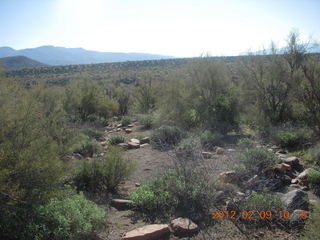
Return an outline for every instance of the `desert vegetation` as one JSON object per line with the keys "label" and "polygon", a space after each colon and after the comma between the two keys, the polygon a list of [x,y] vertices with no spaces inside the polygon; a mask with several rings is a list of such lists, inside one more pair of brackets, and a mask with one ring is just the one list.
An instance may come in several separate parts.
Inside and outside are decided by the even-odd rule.
{"label": "desert vegetation", "polygon": [[[317,218],[299,218],[299,211],[304,211],[311,215],[319,208],[320,160],[319,146],[320,128],[320,55],[307,52],[311,45],[301,42],[297,33],[293,32],[288,35],[286,48],[279,49],[272,43],[269,50],[260,55],[252,53],[239,57],[203,58],[52,67],[1,72],[0,91],[0,239],[22,239],[54,240],[87,238],[116,239],[133,229],[135,225],[114,231],[111,221],[124,208],[146,225],[150,223],[167,223],[174,219],[181,218],[193,224],[192,239],[218,239],[214,232],[225,232],[223,220],[234,228],[234,239],[251,239],[261,232],[273,230],[290,236],[294,239],[309,236],[318,231],[319,225]],[[177,235],[179,231],[173,222],[170,229]],[[308,193],[314,196],[313,204],[308,203]],[[257,219],[247,219],[250,211]],[[113,231],[118,233],[116,237],[106,234]],[[288,213],[292,214],[290,218],[283,217]]]}

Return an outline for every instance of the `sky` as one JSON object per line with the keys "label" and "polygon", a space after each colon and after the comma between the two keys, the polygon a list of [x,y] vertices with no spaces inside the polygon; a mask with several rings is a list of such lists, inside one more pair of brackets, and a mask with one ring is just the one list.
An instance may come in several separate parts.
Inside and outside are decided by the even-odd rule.
{"label": "sky", "polygon": [[298,30],[303,41],[320,41],[320,0],[174,0],[0,0],[0,46],[9,46],[15,49],[31,48],[46,45],[69,47],[80,47],[90,50],[109,52],[138,52],[168,55],[178,57],[194,57],[203,54],[218,56],[237,55],[249,51],[256,51],[268,46],[272,40],[280,47],[284,45],[289,32],[293,30]]}

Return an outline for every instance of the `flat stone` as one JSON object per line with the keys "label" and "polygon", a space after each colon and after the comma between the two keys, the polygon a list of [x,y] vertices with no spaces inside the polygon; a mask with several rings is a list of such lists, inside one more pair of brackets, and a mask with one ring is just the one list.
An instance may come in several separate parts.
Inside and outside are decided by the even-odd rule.
{"label": "flat stone", "polygon": [[116,131],[118,132],[122,130],[121,128],[117,128]]}
{"label": "flat stone", "polygon": [[292,166],[298,165],[299,163],[299,159],[296,157],[289,157],[287,158],[281,158],[282,162],[288,164]]}
{"label": "flat stone", "polygon": [[190,219],[186,218],[178,218],[173,220],[172,219],[170,226],[172,230],[173,233],[178,236],[185,236],[194,234],[198,232],[199,230],[199,229],[198,225],[191,221]]}
{"label": "flat stone", "polygon": [[131,124],[130,124],[126,127],[131,128],[135,125]]}
{"label": "flat stone", "polygon": [[134,139],[130,139],[130,142],[138,144],[140,144],[140,140],[136,139],[132,138]]}
{"label": "flat stone", "polygon": [[121,128],[123,125],[121,123],[116,126],[117,128]]}
{"label": "flat stone", "polygon": [[140,144],[143,144],[150,143],[150,138],[148,137],[144,137],[146,138],[142,138],[140,141]]}
{"label": "flat stone", "polygon": [[149,146],[151,144],[145,143],[140,145],[141,148]]}
{"label": "flat stone", "polygon": [[156,240],[160,238],[165,236],[170,233],[170,230],[168,225],[166,224],[151,224],[131,231],[126,233],[122,238],[124,240]]}
{"label": "flat stone", "polygon": [[128,128],[125,129],[126,134],[128,134],[132,133],[132,129]]}
{"label": "flat stone", "polygon": [[131,200],[119,199],[112,199],[111,202],[111,206],[112,206],[119,210],[126,210],[131,209],[133,202]]}
{"label": "flat stone", "polygon": [[203,158],[208,159],[212,157],[212,153],[210,152],[202,152],[202,154]]}
{"label": "flat stone", "polygon": [[140,148],[140,144],[139,144],[132,142],[128,142],[128,149],[135,149]]}

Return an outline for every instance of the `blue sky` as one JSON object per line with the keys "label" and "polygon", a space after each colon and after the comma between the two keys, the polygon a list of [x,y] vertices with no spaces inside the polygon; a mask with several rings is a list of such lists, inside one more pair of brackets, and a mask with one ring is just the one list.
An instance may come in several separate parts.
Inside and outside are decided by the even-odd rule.
{"label": "blue sky", "polygon": [[221,1],[213,0],[0,0],[0,46],[8,46],[18,49],[49,45],[69,47],[81,47],[92,50],[115,52],[136,52],[155,53],[183,57],[199,56],[204,53],[208,53],[212,55],[235,55],[251,50],[258,50],[269,45],[271,40],[275,41],[280,47],[284,45],[286,37],[292,29],[298,29],[303,40],[308,40],[311,36],[315,41],[320,41],[320,0],[225,0]]}

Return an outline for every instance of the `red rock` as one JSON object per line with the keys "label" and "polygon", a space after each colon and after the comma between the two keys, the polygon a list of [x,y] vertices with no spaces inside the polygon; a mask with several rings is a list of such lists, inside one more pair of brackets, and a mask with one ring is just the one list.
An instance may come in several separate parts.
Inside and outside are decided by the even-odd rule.
{"label": "red rock", "polygon": [[149,225],[139,228],[136,229],[126,233],[122,238],[124,240],[156,240],[170,233],[170,230],[168,225],[166,224],[151,224],[153,225]]}
{"label": "red rock", "polygon": [[173,220],[172,221],[170,225],[170,226],[174,234],[179,236],[182,235],[182,236],[191,235],[197,232],[198,232],[199,228],[198,225],[191,221],[190,219],[186,218],[178,218]]}

